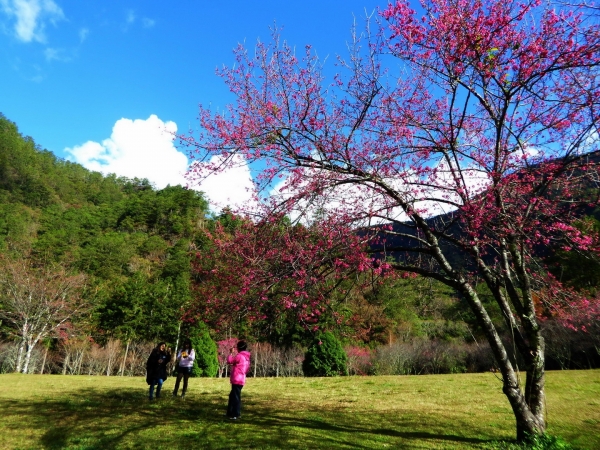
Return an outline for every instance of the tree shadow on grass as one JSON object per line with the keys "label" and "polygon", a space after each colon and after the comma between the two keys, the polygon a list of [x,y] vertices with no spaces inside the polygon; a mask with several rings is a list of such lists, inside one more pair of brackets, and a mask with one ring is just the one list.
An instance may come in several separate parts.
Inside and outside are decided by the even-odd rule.
{"label": "tree shadow on grass", "polygon": [[[291,417],[276,409],[262,407],[247,420],[258,428],[265,429],[275,428],[284,429],[296,428],[324,432],[312,444],[321,443],[317,446],[308,444],[308,448],[333,448],[341,445],[350,448],[373,448],[371,442],[375,440],[384,443],[390,443],[393,448],[411,448],[411,441],[415,447],[423,448],[424,442],[436,442],[441,445],[445,442],[452,443],[454,448],[459,448],[463,444],[470,444],[474,446],[481,446],[497,441],[493,439],[483,439],[475,437],[462,436],[451,432],[445,433],[439,433],[424,431],[414,431],[424,428],[423,424],[418,420],[403,418],[400,414],[392,417],[388,414],[363,412],[357,414],[369,414],[372,420],[366,425],[361,425],[355,421],[356,413],[340,414],[332,411],[328,414],[322,410],[307,411],[307,418]],[[468,430],[473,427],[464,423],[454,425],[453,430]],[[372,422],[387,424],[391,427],[371,427]],[[328,442],[323,441],[329,436],[338,437]],[[311,417],[313,412],[317,417]],[[345,442],[341,437],[347,437]],[[365,441],[364,446],[360,441]]]}
{"label": "tree shadow on grass", "polygon": [[178,426],[207,415],[205,410],[211,406],[211,398],[185,405],[175,399],[164,397],[152,403],[139,390],[133,391],[122,389],[101,390],[91,389],[82,389],[69,392],[68,397],[29,400],[21,402],[12,401],[6,404],[0,400],[0,407],[3,411],[4,427],[9,432],[20,432],[20,421],[27,421],[26,427],[44,431],[39,443],[34,443],[49,449],[81,448],[90,449],[99,449],[118,448],[122,442],[128,442],[127,448],[173,448],[174,435],[166,436],[152,430]]}
{"label": "tree shadow on grass", "polygon": [[[222,393],[197,394],[184,401],[178,398],[165,397],[150,403],[141,390],[112,389],[108,390],[88,388],[69,392],[68,397],[56,398],[35,398],[24,401],[0,401],[0,407],[3,412],[3,432],[20,433],[24,421],[25,428],[39,430],[42,436],[36,441],[22,441],[24,448],[69,449],[145,448],[341,448],[372,448],[374,443],[387,444],[393,448],[423,447],[424,442],[447,443],[458,449],[462,444],[477,446],[493,441],[457,435],[450,430],[441,433],[422,431],[424,427],[417,418],[362,412],[357,414],[369,414],[368,424],[357,423],[355,412],[317,409],[312,405],[308,409],[287,412],[281,408],[275,408],[261,400],[255,402],[252,396],[247,396],[243,419],[232,423],[223,417],[226,399]],[[453,430],[468,429],[469,424],[457,424]]]}

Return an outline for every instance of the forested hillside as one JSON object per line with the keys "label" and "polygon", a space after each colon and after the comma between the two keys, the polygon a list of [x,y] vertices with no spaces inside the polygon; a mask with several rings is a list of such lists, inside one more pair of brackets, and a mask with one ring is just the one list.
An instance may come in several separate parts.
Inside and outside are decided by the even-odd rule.
{"label": "forested hillside", "polygon": [[[263,321],[252,322],[242,315],[223,323],[210,321],[213,317],[188,307],[204,281],[194,261],[210,268],[222,260],[211,246],[205,230],[214,230],[216,222],[230,235],[241,223],[227,211],[210,217],[207,202],[200,193],[174,185],[158,191],[146,180],[106,176],[58,158],[19,133],[17,125],[0,114],[0,278],[3,287],[0,297],[0,371],[125,374],[139,374],[151,345],[162,339],[174,347],[196,321],[208,321],[214,341],[225,341],[232,336],[243,336],[255,344],[255,354],[262,365],[254,365],[254,375],[301,374],[295,358],[314,337],[314,328],[304,326],[287,311],[268,311]],[[440,282],[418,278],[344,282],[331,296],[329,307],[314,321],[323,329],[330,329],[347,348],[351,373],[430,373],[489,370],[494,363],[463,300]],[[598,329],[575,333],[549,317],[545,324],[548,330],[548,365],[553,368],[598,366]],[[556,275],[575,289],[586,289],[594,294],[600,282],[600,263],[586,254],[560,251],[552,253]],[[593,216],[581,220],[581,227],[598,228],[598,222]],[[16,292],[33,294],[34,302],[16,301]],[[498,312],[495,320],[503,322]]]}
{"label": "forested hillside", "polygon": [[[175,343],[180,325],[181,308],[190,298],[190,251],[201,237],[207,211],[207,203],[199,193],[175,185],[158,191],[146,180],[120,178],[89,171],[77,164],[58,159],[51,153],[38,148],[33,139],[21,136],[15,124],[0,115],[0,246],[3,265],[15,260],[26,260],[33,272],[42,267],[55,272],[62,268],[71,274],[77,273],[86,276],[82,296],[86,307],[46,336],[43,343],[56,350],[61,343],[81,339],[103,345],[111,339],[119,339],[124,342],[166,340]],[[17,326],[19,311],[11,311],[4,295],[1,299],[3,312],[1,339],[8,342],[22,337]],[[24,308],[32,306],[16,305]]]}

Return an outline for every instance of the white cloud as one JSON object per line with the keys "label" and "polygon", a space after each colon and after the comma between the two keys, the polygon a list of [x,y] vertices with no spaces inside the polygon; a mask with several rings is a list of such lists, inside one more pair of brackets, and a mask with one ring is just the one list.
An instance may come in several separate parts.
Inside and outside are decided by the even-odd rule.
{"label": "white cloud", "polygon": [[93,171],[98,171],[105,174],[112,173],[130,178],[146,178],[155,184],[157,188],[162,189],[168,185],[187,184],[184,175],[188,166],[187,157],[175,148],[173,140],[178,126],[172,121],[164,122],[155,115],[151,115],[147,120],[138,119],[134,120],[123,118],[117,121],[113,127],[111,136],[100,143],[89,141],[84,144],[64,149],[67,154],[71,155],[70,159]]}
{"label": "white cloud", "polygon": [[[462,201],[455,189],[464,188],[468,197],[473,197],[483,191],[489,184],[489,180],[484,171],[470,167],[460,168],[460,181],[455,180],[447,163],[441,162],[426,175],[419,177],[410,172],[396,178],[382,178],[388,187],[410,202],[413,208],[426,218],[448,213],[456,209],[455,204],[461,205]],[[361,225],[371,225],[391,221],[406,221],[410,218],[391,198],[363,185],[348,183],[324,189],[319,195],[305,195],[288,214],[294,220],[309,223],[316,218],[329,214],[343,214],[348,213],[352,216],[365,218]],[[274,187],[270,193],[272,202],[277,203],[298,195],[310,193],[316,185],[320,185],[323,179],[329,179],[328,184],[334,180],[345,181],[345,176],[333,176],[329,173],[305,168],[294,183],[289,175]]]}
{"label": "white cloud", "polygon": [[28,42],[35,41],[43,43],[46,41],[44,30],[47,22],[54,24],[58,21],[64,19],[64,14],[61,8],[52,0],[0,0],[0,8],[8,17],[15,19],[14,31],[16,38],[24,42]]}
{"label": "white cloud", "polygon": [[144,17],[142,20],[143,26],[146,28],[150,28],[154,26],[155,24],[155,20]]}
{"label": "white cloud", "polygon": [[71,60],[71,57],[67,55],[64,49],[56,48],[46,48],[44,52],[45,57],[47,61],[52,61],[54,60],[59,61],[66,62]]}
{"label": "white cloud", "polygon": [[148,178],[159,190],[169,185],[183,185],[204,192],[211,205],[211,209],[216,212],[227,206],[236,209],[246,209],[257,204],[253,201],[252,192],[253,185],[249,168],[243,160],[239,159],[230,167],[221,173],[202,179],[194,179],[193,174],[186,179],[185,175],[188,168],[188,158],[174,146],[174,137],[178,126],[172,121],[164,122],[155,115],[151,115],[147,120],[133,120],[122,118],[115,123],[110,137],[100,142],[89,141],[84,144],[65,149],[70,159],[91,170],[107,174],[112,173],[130,178]]}
{"label": "white cloud", "polygon": [[89,29],[87,28],[81,28],[79,32],[80,43],[82,43],[86,40],[88,35],[89,35]]}
{"label": "white cloud", "polygon": [[135,12],[132,10],[128,10],[126,20],[127,24],[131,24],[135,22],[136,18]]}
{"label": "white cloud", "polygon": [[194,165],[195,169],[191,170],[187,177],[191,188],[204,192],[211,205],[213,211],[218,212],[224,208],[229,207],[236,211],[250,212],[255,211],[257,203],[253,196],[254,188],[250,169],[243,157],[238,154],[222,171],[206,176],[203,166],[213,166],[220,165],[222,161],[221,157],[213,156],[207,164],[197,163]]}
{"label": "white cloud", "polygon": [[[271,186],[266,199],[260,200],[273,206],[289,200],[293,196],[304,194],[302,198],[288,214],[292,220],[308,223],[325,215],[352,211],[358,217],[363,217],[365,222],[361,225],[383,223],[392,220],[405,221],[409,218],[400,207],[389,198],[368,188],[350,183],[322,190],[319,195],[310,195],[315,183],[320,184],[321,177],[330,178],[330,174],[308,169],[296,173],[297,179],[293,182],[289,173],[278,182]],[[412,206],[425,217],[431,217],[450,212],[456,209],[453,203],[459,204],[463,203],[456,192],[457,186],[465,190],[469,198],[483,191],[489,184],[489,180],[485,172],[472,167],[461,168],[461,180],[457,184],[448,165],[441,161],[426,177],[420,178],[408,172],[405,177],[386,179],[387,184],[407,199],[412,199]],[[225,162],[222,157],[214,156],[207,162],[195,162],[187,176],[189,187],[204,191],[211,204],[213,211],[218,211],[227,206],[238,212],[246,213],[251,216],[260,212],[261,206],[255,195],[255,186],[252,180],[251,171],[245,159],[239,154]]]}

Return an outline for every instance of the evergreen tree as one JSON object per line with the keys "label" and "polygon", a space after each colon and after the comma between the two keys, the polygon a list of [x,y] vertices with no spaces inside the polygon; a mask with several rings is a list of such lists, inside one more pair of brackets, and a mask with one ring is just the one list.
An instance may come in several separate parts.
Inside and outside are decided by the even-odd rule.
{"label": "evergreen tree", "polygon": [[218,365],[217,346],[210,336],[208,328],[203,322],[199,322],[194,328],[190,330],[189,337],[196,355],[194,365],[192,371],[192,376],[197,377],[213,377],[217,375],[219,364]]}
{"label": "evergreen tree", "polygon": [[307,351],[305,357],[303,364],[303,371],[305,376],[328,376],[347,375],[347,357],[338,339],[331,332],[326,332],[316,336]]}

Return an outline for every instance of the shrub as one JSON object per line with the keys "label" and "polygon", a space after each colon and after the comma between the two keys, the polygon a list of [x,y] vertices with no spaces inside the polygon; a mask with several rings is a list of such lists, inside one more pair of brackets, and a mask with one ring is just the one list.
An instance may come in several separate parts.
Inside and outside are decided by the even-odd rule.
{"label": "shrub", "polygon": [[371,349],[354,346],[347,346],[345,350],[347,357],[347,361],[348,373],[351,375],[368,375],[373,372],[372,353]]}
{"label": "shrub", "polygon": [[217,346],[210,336],[208,328],[204,323],[201,322],[189,331],[189,337],[196,356],[192,371],[192,376],[197,377],[214,377],[218,374],[219,365],[217,351]]}
{"label": "shrub", "polygon": [[15,368],[18,350],[18,344],[10,342],[12,343],[0,343],[0,373],[7,373],[14,372]]}
{"label": "shrub", "polygon": [[347,375],[347,356],[343,349],[341,344],[332,333],[326,332],[316,336],[307,350],[303,364],[303,371],[305,376],[328,376]]}
{"label": "shrub", "polygon": [[490,448],[496,450],[573,450],[572,446],[559,437],[546,434],[541,435],[535,435],[527,437],[524,442],[517,443],[507,442],[497,442],[492,444]]}

